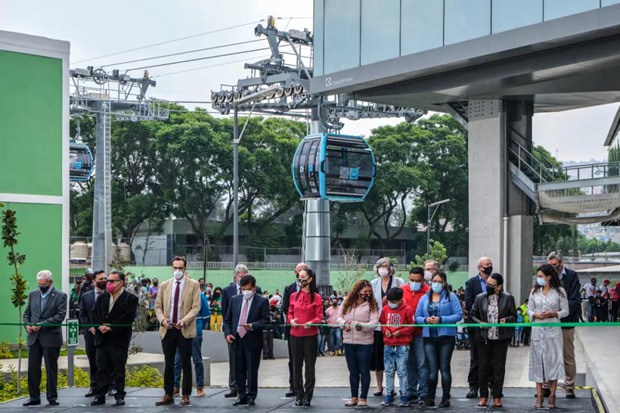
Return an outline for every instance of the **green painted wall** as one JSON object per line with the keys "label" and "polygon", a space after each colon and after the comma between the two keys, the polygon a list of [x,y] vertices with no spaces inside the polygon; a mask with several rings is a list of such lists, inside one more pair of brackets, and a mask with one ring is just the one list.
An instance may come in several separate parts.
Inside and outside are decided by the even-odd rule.
{"label": "green painted wall", "polygon": [[[36,275],[41,269],[47,269],[52,272],[56,288],[61,289],[62,250],[62,205],[57,205],[5,203],[4,208],[9,208],[16,211],[18,231],[19,231],[17,251],[26,255],[26,260],[20,270],[28,282],[29,291],[37,288]],[[9,250],[0,244],[0,323],[13,323],[18,321],[18,311],[12,305],[10,301],[12,285],[9,278],[13,271],[13,267],[9,266],[6,257]],[[18,335],[18,327],[8,327],[0,324],[0,341],[16,342]]]}
{"label": "green painted wall", "polygon": [[[62,196],[63,172],[62,168],[63,84],[62,60],[0,50],[0,75],[3,80],[0,84],[0,194],[18,194]],[[36,273],[44,268],[52,271],[57,288],[61,288],[62,250],[62,205],[14,203],[3,201],[0,195],[0,202],[17,212],[17,222],[19,233],[17,251],[26,255],[26,262],[20,269],[28,282],[30,291],[36,288]],[[6,261],[7,250],[0,242],[0,323],[18,323],[18,311],[12,306],[10,299],[12,286],[9,278],[13,271]],[[17,342],[18,327],[0,325],[0,341]]]}
{"label": "green painted wall", "polygon": [[62,196],[62,91],[62,60],[5,51],[0,51],[0,75],[3,80],[0,83],[0,193],[51,195]]}

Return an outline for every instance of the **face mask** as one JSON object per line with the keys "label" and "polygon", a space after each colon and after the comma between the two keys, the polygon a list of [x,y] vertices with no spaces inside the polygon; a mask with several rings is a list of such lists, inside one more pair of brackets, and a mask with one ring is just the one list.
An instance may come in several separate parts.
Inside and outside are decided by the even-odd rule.
{"label": "face mask", "polygon": [[399,304],[397,303],[388,302],[388,306],[392,309],[394,309],[398,308]]}
{"label": "face mask", "polygon": [[546,281],[545,278],[543,278],[537,277],[536,281],[538,286],[542,286],[541,287],[546,285]]}
{"label": "face mask", "polygon": [[211,292],[212,290],[212,288],[211,287],[207,287],[206,290],[207,292]]}
{"label": "face mask", "polygon": [[443,284],[438,282],[433,282],[431,287],[433,292],[436,293],[440,293],[443,289]]}
{"label": "face mask", "polygon": [[106,286],[106,290],[108,293],[112,293],[115,289],[116,287],[116,283],[108,283]]}
{"label": "face mask", "polygon": [[385,268],[380,268],[378,271],[378,272],[381,277],[385,277],[389,275],[389,270]]}
{"label": "face mask", "polygon": [[105,290],[107,285],[107,282],[105,281],[100,281],[96,282],[96,287],[100,290]]}
{"label": "face mask", "polygon": [[487,284],[486,289],[487,295],[494,295],[497,291],[497,287],[488,285]]}
{"label": "face mask", "polygon": [[178,271],[174,271],[174,275],[175,279],[180,280],[183,276],[184,275],[182,271],[176,270]]}
{"label": "face mask", "polygon": [[337,307],[337,302],[333,302],[332,305],[333,307]]}
{"label": "face mask", "polygon": [[484,272],[487,276],[488,275],[492,274],[493,268],[494,267],[490,266],[488,267],[482,268],[483,274]]}
{"label": "face mask", "polygon": [[420,291],[421,287],[422,287],[422,283],[418,282],[411,282],[411,281],[409,282],[411,291],[417,292]]}
{"label": "face mask", "polygon": [[302,287],[306,287],[308,284],[308,280],[304,279],[300,279],[299,284]]}
{"label": "face mask", "polygon": [[433,275],[431,271],[425,271],[424,274],[424,279],[428,281],[431,280]]}
{"label": "face mask", "polygon": [[153,286],[156,286],[154,287],[158,286],[158,282],[153,282]]}
{"label": "face mask", "polygon": [[249,299],[254,295],[254,291],[250,290],[242,290],[242,294],[244,298],[244,299],[248,300]]}
{"label": "face mask", "polygon": [[370,297],[366,294],[361,294],[360,296],[362,300],[367,301],[369,301]]}
{"label": "face mask", "polygon": [[48,290],[50,286],[48,285],[46,286],[39,286],[39,288],[42,294],[45,294]]}

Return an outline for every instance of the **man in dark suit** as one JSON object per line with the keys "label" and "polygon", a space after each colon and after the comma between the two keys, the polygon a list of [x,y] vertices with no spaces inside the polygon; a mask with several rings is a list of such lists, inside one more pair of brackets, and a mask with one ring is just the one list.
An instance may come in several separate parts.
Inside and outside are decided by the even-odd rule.
{"label": "man in dark suit", "polygon": [[254,405],[258,389],[257,382],[263,344],[262,329],[269,321],[270,313],[267,299],[256,293],[256,278],[249,274],[242,277],[239,281],[241,294],[233,296],[225,314],[223,329],[227,343],[234,347],[235,361],[235,374],[238,396],[233,405]]}
{"label": "man in dark suit", "polygon": [[[563,257],[559,252],[553,251],[547,256],[547,263],[552,265],[558,273],[562,286],[566,292],[569,304],[569,315],[561,320],[561,322],[579,322],[579,317],[581,310],[580,282],[576,272],[564,266]],[[567,398],[576,398],[574,390],[577,371],[576,370],[576,364],[574,346],[574,327],[562,327],[563,343],[563,356],[565,372],[564,386]]]}
{"label": "man in dark suit", "polygon": [[27,333],[28,357],[28,375],[29,399],[23,406],[33,406],[40,405],[41,361],[45,360],[47,380],[46,391],[46,397],[50,405],[58,405],[57,392],[58,357],[63,343],[62,330],[60,324],[64,321],[67,310],[67,295],[63,292],[55,289],[53,285],[52,273],[46,269],[37,273],[37,281],[39,289],[30,293],[28,303],[23,318]]}
{"label": "man in dark suit", "polygon": [[95,301],[95,308],[92,314],[94,324],[100,324],[98,328],[92,327],[95,337],[97,370],[95,398],[90,405],[101,405],[105,403],[105,397],[113,380],[115,392],[116,405],[125,405],[125,372],[132,332],[132,325],[135,318],[138,304],[138,297],[126,291],[124,287],[125,275],[121,272],[112,270],[107,280],[106,291]]}
{"label": "man in dark suit", "polygon": [[97,366],[96,362],[95,329],[91,326],[95,323],[93,319],[93,314],[96,300],[105,292],[106,286],[106,275],[104,271],[96,271],[94,280],[95,288],[81,295],[79,305],[79,319],[81,324],[85,325],[82,329],[84,336],[86,354],[89,362],[90,390],[84,397],[91,397],[95,395],[96,385]]}
{"label": "man in dark suit", "polygon": [[[284,320],[287,320],[287,316],[290,303],[290,298],[292,294],[298,292],[300,288],[298,279],[299,275],[298,275],[301,270],[307,270],[308,268],[307,264],[303,263],[297,264],[294,272],[296,277],[296,281],[290,285],[285,287],[284,292],[282,308],[282,313]],[[285,397],[293,397],[296,395],[293,383],[293,369],[292,352],[290,336],[290,326],[286,325],[285,328],[285,338],[287,341],[289,361],[288,360],[289,378],[289,390],[286,392]]]}
{"label": "man in dark suit", "polygon": [[[222,290],[222,314],[225,316],[232,299],[235,296],[241,294],[241,289],[239,283],[240,279],[249,273],[247,266],[240,264],[234,268],[234,278],[233,282]],[[230,391],[223,396],[227,398],[238,397],[236,380],[235,379],[235,358],[234,347],[230,344],[228,344],[229,374],[229,387]],[[257,285],[256,290],[257,294],[262,295],[261,289]]]}
{"label": "man in dark suit", "polygon": [[[493,271],[492,260],[488,257],[483,257],[479,259],[477,264],[478,274],[468,279],[465,285],[465,301],[466,309],[468,314],[467,319],[467,323],[474,323],[469,314],[474,304],[475,299],[478,294],[486,291],[486,280]],[[478,355],[476,335],[476,328],[469,328],[470,346],[470,365],[468,377],[469,391],[466,396],[468,398],[474,398],[478,397],[479,382],[478,375]]]}

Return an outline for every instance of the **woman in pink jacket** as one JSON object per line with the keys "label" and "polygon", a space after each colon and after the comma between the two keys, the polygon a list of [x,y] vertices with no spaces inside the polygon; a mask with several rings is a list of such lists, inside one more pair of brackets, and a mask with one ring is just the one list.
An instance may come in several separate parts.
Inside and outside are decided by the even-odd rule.
{"label": "woman in pink jacket", "polygon": [[[357,280],[338,312],[338,322],[343,329],[343,339],[346,362],[350,373],[349,377],[351,390],[351,400],[345,403],[345,406],[358,406],[363,407],[367,406],[367,396],[370,385],[370,365],[373,343],[373,332],[379,320],[379,309],[373,296],[372,287],[368,280]],[[361,380],[361,393],[358,391]]]}

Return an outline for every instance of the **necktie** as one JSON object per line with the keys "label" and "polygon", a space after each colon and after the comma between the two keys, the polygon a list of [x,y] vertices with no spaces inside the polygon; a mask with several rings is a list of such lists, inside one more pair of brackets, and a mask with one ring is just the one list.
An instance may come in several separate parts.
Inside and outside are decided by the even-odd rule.
{"label": "necktie", "polygon": [[247,322],[248,308],[249,304],[249,300],[244,299],[243,301],[243,305],[242,310],[239,321],[238,329],[237,330],[240,337],[241,338],[243,338],[247,332],[245,328],[243,327]]}
{"label": "necktie", "polygon": [[173,310],[172,323],[175,324],[178,322],[178,306],[180,290],[180,281],[177,281],[176,284],[175,294],[174,297]]}

